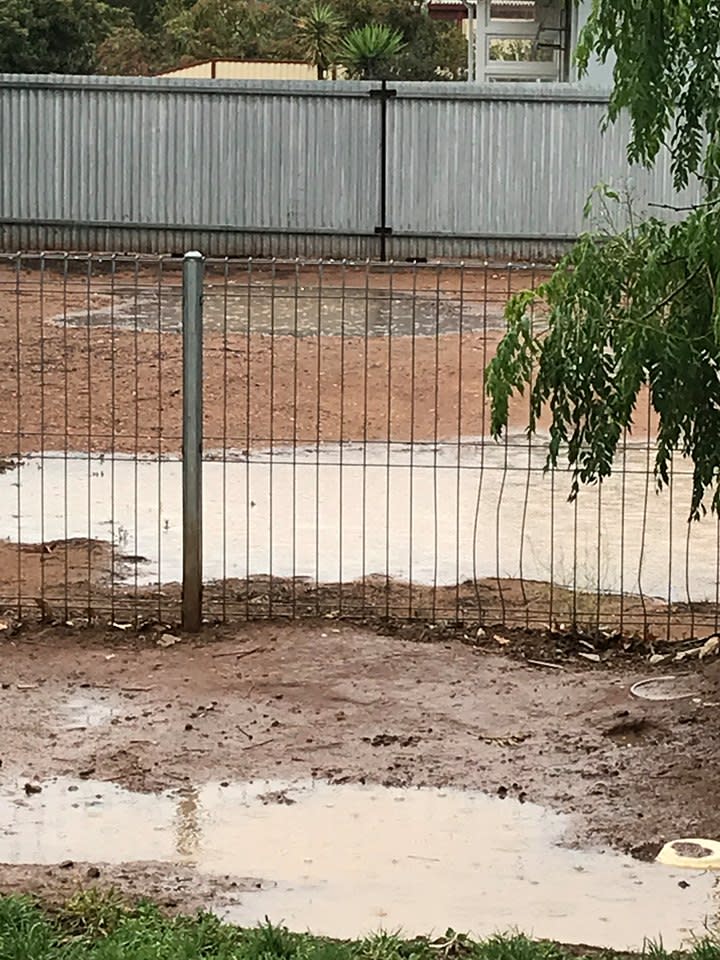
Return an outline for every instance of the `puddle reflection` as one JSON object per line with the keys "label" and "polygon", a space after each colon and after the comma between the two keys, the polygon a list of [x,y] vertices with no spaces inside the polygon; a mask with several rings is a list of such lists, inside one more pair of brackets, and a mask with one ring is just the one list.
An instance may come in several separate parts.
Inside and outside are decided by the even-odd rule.
{"label": "puddle reflection", "polygon": [[[0,859],[16,863],[53,863],[68,859],[118,863],[142,859],[193,863],[201,873],[264,878],[263,890],[244,894],[221,913],[237,923],[254,924],[266,917],[295,929],[342,937],[358,936],[382,928],[413,934],[441,933],[449,926],[481,936],[512,928],[567,942],[587,942],[619,949],[642,947],[644,937],[661,938],[667,948],[675,948],[693,932],[701,933],[717,912],[716,876],[639,862],[609,851],[574,850],[561,846],[568,819],[530,803],[522,804],[473,792],[386,788],[354,785],[330,786],[321,782],[210,784],[159,795],[130,793],[107,783],[57,780],[33,798],[18,797],[17,787],[0,799],[9,816]],[[272,802],[279,796],[296,802]]]}

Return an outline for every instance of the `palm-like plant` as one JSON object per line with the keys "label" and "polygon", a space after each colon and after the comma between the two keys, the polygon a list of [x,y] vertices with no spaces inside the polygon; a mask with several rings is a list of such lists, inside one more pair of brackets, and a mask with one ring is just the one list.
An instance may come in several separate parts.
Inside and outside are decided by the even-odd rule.
{"label": "palm-like plant", "polygon": [[324,79],[328,68],[334,63],[341,36],[343,25],[342,19],[328,3],[316,2],[310,7],[307,14],[297,20],[299,44],[305,58],[316,66],[318,79]]}
{"label": "palm-like plant", "polygon": [[340,46],[339,57],[340,61],[346,68],[350,77],[356,79],[381,79],[387,76],[393,59],[405,46],[401,32],[382,24],[373,23],[352,30]]}

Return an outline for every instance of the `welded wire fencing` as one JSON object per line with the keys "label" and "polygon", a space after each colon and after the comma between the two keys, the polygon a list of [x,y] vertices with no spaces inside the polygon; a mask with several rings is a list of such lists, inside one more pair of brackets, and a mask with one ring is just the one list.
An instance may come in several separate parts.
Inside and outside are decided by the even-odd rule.
{"label": "welded wire fencing", "polygon": [[[511,406],[511,429],[500,443],[490,439],[484,372],[504,332],[504,306],[512,292],[540,283],[549,268],[533,265],[220,260],[204,263],[202,416],[202,614],[206,620],[263,617],[346,617],[542,628],[563,624],[666,636],[702,635],[718,630],[720,533],[715,517],[687,524],[691,471],[683,460],[675,462],[670,490],[657,495],[653,475],[654,421],[645,395],[611,478],[569,504],[570,477],[565,469],[545,470],[546,440],[526,437],[527,399],[519,398]],[[0,330],[6,366],[0,389],[0,604],[14,617],[36,612],[57,620],[172,621],[180,618],[183,570],[183,261],[174,257],[20,254],[0,258]]]}

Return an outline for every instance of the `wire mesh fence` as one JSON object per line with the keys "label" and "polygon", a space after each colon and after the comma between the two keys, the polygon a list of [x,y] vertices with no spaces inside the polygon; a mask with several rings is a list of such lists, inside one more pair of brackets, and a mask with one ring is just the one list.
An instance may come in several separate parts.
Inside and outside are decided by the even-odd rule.
{"label": "wire mesh fence", "polygon": [[[566,469],[545,470],[546,439],[526,436],[527,398],[517,398],[511,408],[509,433],[499,443],[490,438],[484,372],[504,332],[504,306],[512,292],[539,284],[549,268],[533,265],[206,260],[203,293],[203,613],[206,619],[318,616],[374,618],[538,628],[561,624],[672,637],[716,632],[719,623],[720,531],[715,517],[688,525],[690,471],[684,460],[675,462],[670,489],[657,494],[653,476],[654,420],[645,394],[610,479],[569,503],[570,477]],[[183,260],[171,257],[20,254],[0,258],[0,335],[7,369],[0,385],[0,603],[16,616],[35,612],[60,620],[108,618],[116,622],[178,619],[182,592]]]}

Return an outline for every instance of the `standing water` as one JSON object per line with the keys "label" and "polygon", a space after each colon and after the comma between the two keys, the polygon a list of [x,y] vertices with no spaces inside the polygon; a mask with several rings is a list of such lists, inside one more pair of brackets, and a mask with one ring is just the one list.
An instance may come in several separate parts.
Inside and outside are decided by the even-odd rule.
{"label": "standing water", "polygon": [[561,844],[569,819],[532,804],[456,790],[386,788],[354,785],[333,786],[315,781],[284,783],[268,781],[226,785],[210,784],[157,795],[132,793],[104,782],[58,780],[44,785],[41,795],[16,800],[17,788],[0,795],[6,824],[2,838],[3,861],[48,864],[69,859],[116,863],[144,860],[191,863],[202,873],[264,878],[259,891],[240,893],[238,902],[222,911],[228,919],[246,925],[269,919],[296,929],[339,937],[357,937],[382,928],[410,935],[442,934],[448,926],[480,937],[516,928],[539,937],[639,950],[645,937],[660,938],[671,949],[716,920],[717,886],[712,874],[669,869],[656,863],[642,863],[610,851],[569,849]]}
{"label": "standing water", "polygon": [[[675,600],[715,600],[717,590],[717,524],[710,519],[687,525],[691,477],[677,468],[673,480],[673,496],[656,494],[648,477],[647,448],[627,447],[624,472],[581,492],[576,504],[567,503],[570,481],[567,472],[544,473],[545,448],[465,441],[461,444],[320,445],[229,455],[226,464],[211,459],[204,463],[204,575],[207,580],[261,574],[310,577],[322,582],[348,581],[375,573],[427,584],[455,584],[474,577],[517,577],[612,593],[643,593]],[[121,553],[147,558],[138,568],[138,584],[177,581],[181,576],[181,462],[48,453],[26,457],[17,469],[0,474],[0,535],[27,543],[81,537],[115,541]]]}

